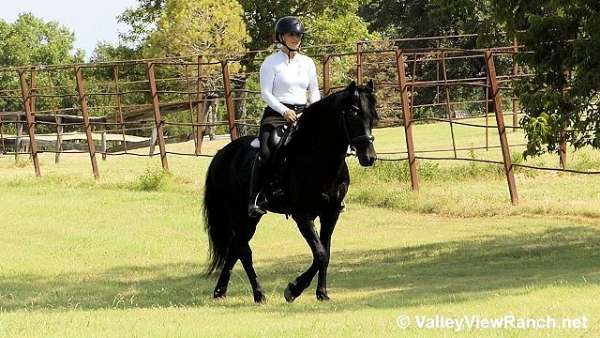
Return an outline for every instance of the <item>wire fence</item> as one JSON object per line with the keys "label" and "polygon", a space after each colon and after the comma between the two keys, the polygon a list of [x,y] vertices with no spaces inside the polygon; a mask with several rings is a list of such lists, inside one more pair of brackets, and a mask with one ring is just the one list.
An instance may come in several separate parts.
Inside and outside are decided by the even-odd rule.
{"label": "wire fence", "polygon": [[[105,160],[107,156],[155,156],[156,146],[164,169],[168,171],[168,156],[186,156],[211,157],[202,153],[203,139],[226,133],[231,140],[256,133],[264,105],[261,96],[257,69],[268,51],[257,51],[253,60],[229,57],[218,60],[212,55],[83,64],[0,68],[0,136],[0,154],[16,156],[30,155],[36,175],[41,175],[38,160],[39,153],[53,153],[57,162],[64,153],[89,153],[93,173],[96,178],[100,177],[95,155],[99,152]],[[512,92],[513,81],[532,76],[516,65],[514,55],[523,52],[517,44],[486,49],[442,48],[439,44],[448,39],[473,39],[472,35],[390,40],[385,42],[361,41],[356,43],[354,51],[335,52],[336,45],[316,46],[309,52],[317,64],[324,96],[345,87],[351,79],[363,84],[368,77],[376,83],[380,125],[404,128],[406,150],[379,154],[379,161],[409,161],[412,189],[418,190],[417,160],[435,160],[472,161],[502,165],[506,173],[512,203],[518,202],[513,170],[517,167],[594,175],[600,172],[515,164],[511,161],[507,132],[522,129],[518,124],[519,104]],[[440,149],[415,150],[412,128],[416,123],[442,122],[449,124],[452,146]],[[456,127],[481,128],[485,129],[485,146],[457,147]],[[503,161],[477,159],[458,156],[461,151],[501,149]],[[167,150],[167,144],[193,140],[195,150],[189,153]],[[436,42],[436,47],[402,48],[402,44]],[[499,135],[500,145],[490,145],[490,130]],[[428,153],[451,153],[451,157],[423,156]],[[484,125],[464,120],[473,118],[484,118]],[[149,148],[147,155],[131,151],[140,148]]]}

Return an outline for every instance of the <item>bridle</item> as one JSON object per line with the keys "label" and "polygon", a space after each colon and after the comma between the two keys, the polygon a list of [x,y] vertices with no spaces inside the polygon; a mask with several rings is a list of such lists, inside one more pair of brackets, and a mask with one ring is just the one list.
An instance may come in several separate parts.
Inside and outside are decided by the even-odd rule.
{"label": "bridle", "polygon": [[346,109],[342,110],[342,122],[348,144],[350,145],[351,150],[356,151],[356,146],[363,144],[372,144],[374,140],[374,136],[365,134],[353,137],[351,137],[349,130],[347,118],[348,115],[354,116],[358,116],[361,110],[354,102]]}

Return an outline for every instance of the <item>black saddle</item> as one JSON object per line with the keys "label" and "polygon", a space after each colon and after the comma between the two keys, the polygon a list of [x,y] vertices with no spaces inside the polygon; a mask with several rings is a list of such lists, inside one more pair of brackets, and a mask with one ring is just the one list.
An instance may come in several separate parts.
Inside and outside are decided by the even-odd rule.
{"label": "black saddle", "polygon": [[289,143],[293,137],[294,132],[296,127],[293,125],[286,124],[282,124],[275,127],[271,133],[268,142],[268,147],[275,153],[280,152],[281,149],[286,147]]}

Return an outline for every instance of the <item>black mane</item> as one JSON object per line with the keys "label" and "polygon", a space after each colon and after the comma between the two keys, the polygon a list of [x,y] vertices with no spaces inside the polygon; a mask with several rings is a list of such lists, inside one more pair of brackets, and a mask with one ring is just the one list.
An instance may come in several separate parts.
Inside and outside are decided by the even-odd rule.
{"label": "black mane", "polygon": [[[348,88],[344,88],[326,96],[320,100],[309,105],[304,111],[299,120],[301,124],[306,124],[307,121],[312,121],[315,114],[321,114],[325,112],[333,111],[341,113],[343,109],[345,109],[352,104],[352,100],[351,95],[354,95],[348,91]],[[366,86],[360,85],[356,87],[356,92],[359,96],[359,101],[361,105],[361,111],[365,114],[365,118],[370,120],[371,124],[379,118],[375,108],[376,104],[376,99]],[[302,122],[304,119],[306,122]]]}

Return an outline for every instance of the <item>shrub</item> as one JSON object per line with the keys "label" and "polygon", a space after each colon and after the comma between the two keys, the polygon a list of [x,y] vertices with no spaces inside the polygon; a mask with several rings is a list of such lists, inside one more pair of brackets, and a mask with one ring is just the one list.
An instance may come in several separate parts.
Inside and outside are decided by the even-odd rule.
{"label": "shrub", "polygon": [[142,175],[139,176],[136,180],[135,187],[134,185],[135,190],[146,191],[156,191],[160,189],[164,182],[168,174],[160,168],[156,167],[147,167]]}

